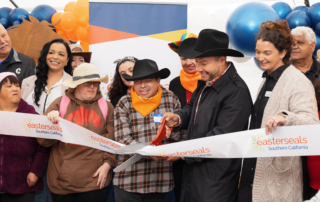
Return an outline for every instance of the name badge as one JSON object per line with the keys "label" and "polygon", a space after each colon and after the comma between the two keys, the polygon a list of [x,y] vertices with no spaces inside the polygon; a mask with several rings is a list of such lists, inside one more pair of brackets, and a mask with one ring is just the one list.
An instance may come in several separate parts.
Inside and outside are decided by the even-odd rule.
{"label": "name badge", "polygon": [[273,91],[266,91],[265,96],[266,97],[270,97],[272,92]]}
{"label": "name badge", "polygon": [[164,114],[153,114],[154,122],[155,123],[160,123],[161,119],[163,115]]}

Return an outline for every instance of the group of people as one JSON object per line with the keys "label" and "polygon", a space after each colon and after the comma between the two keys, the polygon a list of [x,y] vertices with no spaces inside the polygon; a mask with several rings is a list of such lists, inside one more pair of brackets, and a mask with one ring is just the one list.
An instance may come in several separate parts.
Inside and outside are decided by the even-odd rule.
{"label": "group of people", "polygon": [[[256,57],[263,72],[263,78],[254,103],[245,82],[237,72],[235,65],[227,60],[227,57],[244,57],[241,52],[229,48],[229,38],[226,33],[212,29],[204,29],[199,33],[199,37],[191,33],[182,34],[181,40],[168,44],[180,59],[182,68],[179,75],[170,82],[169,90],[162,87],[159,82],[170,75],[170,69],[160,69],[155,61],[128,56],[115,61],[116,67],[113,83],[108,94],[111,102],[104,100],[99,87],[101,82],[108,83],[108,76],[101,77],[97,67],[90,63],[91,53],[84,52],[79,45],[70,46],[61,39],[56,39],[45,44],[37,65],[29,58],[15,51],[11,46],[10,37],[0,24],[0,111],[5,111],[45,115],[54,124],[59,124],[59,119],[65,119],[107,138],[111,139],[126,145],[149,142],[156,137],[160,123],[165,120],[167,137],[161,142],[163,144],[260,128],[264,128],[267,135],[280,126],[287,126],[319,124],[320,88],[320,63],[313,55],[316,39],[313,30],[307,27],[297,27],[291,31],[286,20],[273,22],[269,21],[262,23],[256,39]],[[88,147],[49,139],[0,135],[0,201],[30,201],[78,202],[87,201],[104,202],[107,196],[113,194],[116,202],[167,202],[168,193],[174,191],[176,201],[189,202],[198,202],[298,201],[309,200],[317,195],[320,185],[320,175],[317,169],[320,165],[320,156],[252,158],[236,159],[175,157],[159,156],[146,156],[121,172],[113,173],[112,169],[129,159],[133,155],[117,155]],[[156,118],[162,116],[161,122]]]}

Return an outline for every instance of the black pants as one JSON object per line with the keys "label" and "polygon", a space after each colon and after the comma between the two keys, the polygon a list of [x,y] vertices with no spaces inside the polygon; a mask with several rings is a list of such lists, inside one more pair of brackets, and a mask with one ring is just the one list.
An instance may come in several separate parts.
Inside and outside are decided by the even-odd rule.
{"label": "black pants", "polygon": [[309,191],[310,199],[315,196],[318,192],[320,190],[317,190],[313,188],[309,187]]}
{"label": "black pants", "polygon": [[114,185],[115,201],[118,202],[167,202],[168,193],[152,193],[146,194],[134,193],[128,192],[115,186]]}
{"label": "black pants", "polygon": [[175,202],[180,202],[181,189],[183,176],[183,170],[184,162],[183,160],[180,160],[173,162],[172,166],[173,176],[175,186],[174,188],[175,198]]}
{"label": "black pants", "polygon": [[106,195],[107,187],[106,187],[101,190],[100,189],[87,192],[70,194],[65,195],[61,195],[53,193],[51,193],[53,202],[104,202]]}
{"label": "black pants", "polygon": [[35,197],[35,193],[34,192],[30,192],[30,193],[21,194],[17,195],[4,193],[5,194],[0,194],[0,202],[34,202]]}

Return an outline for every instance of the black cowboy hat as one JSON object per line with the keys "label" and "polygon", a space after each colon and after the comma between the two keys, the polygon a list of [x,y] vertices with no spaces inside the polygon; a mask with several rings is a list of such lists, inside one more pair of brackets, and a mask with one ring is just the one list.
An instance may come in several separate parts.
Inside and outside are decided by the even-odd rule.
{"label": "black cowboy hat", "polygon": [[144,60],[138,60],[135,64],[133,68],[133,74],[134,75],[130,76],[127,74],[123,74],[122,76],[125,80],[130,81],[146,79],[155,78],[159,78],[163,79],[167,78],[170,74],[170,70],[166,68],[162,69],[159,71],[158,67],[155,61],[147,59],[142,59]]}
{"label": "black cowboy hat", "polygon": [[186,39],[180,44],[179,51],[180,56],[188,58],[194,58],[214,56],[225,56],[240,57],[244,57],[244,55],[240,52],[232,49],[228,49],[229,43],[229,38],[227,34],[213,29],[205,29],[200,32],[198,39],[194,38],[190,38]]}

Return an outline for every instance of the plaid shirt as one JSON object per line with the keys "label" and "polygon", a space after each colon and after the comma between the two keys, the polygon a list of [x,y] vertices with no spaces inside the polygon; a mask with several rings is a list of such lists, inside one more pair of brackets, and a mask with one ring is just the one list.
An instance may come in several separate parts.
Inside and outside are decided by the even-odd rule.
{"label": "plaid shirt", "polygon": [[[144,117],[132,107],[131,95],[127,95],[121,98],[114,111],[115,117],[115,137],[116,141],[127,145],[136,143],[149,142],[156,137],[159,123],[154,123],[153,114],[163,114],[166,112],[173,112],[178,111],[181,107],[178,97],[171,91],[163,89],[160,105],[148,115]],[[115,174],[113,183],[121,189],[129,192],[144,193],[163,193],[168,192],[173,189],[174,185],[172,171],[172,163],[163,161],[155,161],[148,157],[143,157],[142,159],[123,171]],[[182,131],[171,133],[170,139],[178,141],[186,138],[185,130]],[[133,155],[118,155],[118,165],[120,165]],[[169,139],[165,138],[162,142],[162,144],[169,143]]]}

